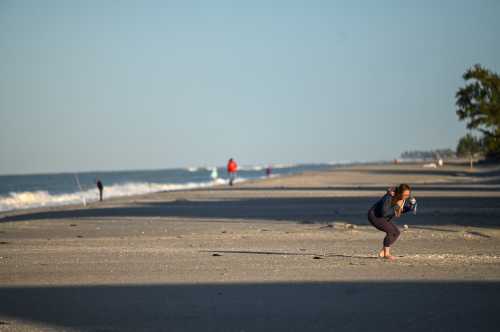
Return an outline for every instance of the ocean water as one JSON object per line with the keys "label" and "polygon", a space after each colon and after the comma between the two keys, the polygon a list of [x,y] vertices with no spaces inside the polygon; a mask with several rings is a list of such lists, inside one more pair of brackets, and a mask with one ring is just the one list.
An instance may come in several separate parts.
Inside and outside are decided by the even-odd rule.
{"label": "ocean water", "polygon": [[[217,167],[218,178],[213,178],[213,168],[201,167],[191,167],[193,168],[179,169],[119,171],[48,174],[16,175],[0,175],[0,212],[39,207],[64,205],[96,201],[98,200],[98,191],[96,187],[96,178],[100,179],[104,186],[104,199],[112,197],[128,196],[149,193],[208,187],[220,184],[228,184],[228,178],[225,167]],[[316,164],[284,165],[272,165],[272,176],[279,176],[317,170],[324,170],[352,163],[348,162],[340,163]],[[265,178],[266,166],[243,166],[239,169],[236,183],[253,179]]]}

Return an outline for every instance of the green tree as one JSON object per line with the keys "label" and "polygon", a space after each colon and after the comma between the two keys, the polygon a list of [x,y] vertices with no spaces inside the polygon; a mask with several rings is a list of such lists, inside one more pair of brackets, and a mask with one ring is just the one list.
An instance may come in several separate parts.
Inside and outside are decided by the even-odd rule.
{"label": "green tree", "polygon": [[486,155],[490,157],[500,157],[500,76],[478,64],[465,72],[463,76],[466,83],[465,87],[459,89],[456,95],[457,114],[460,120],[467,120],[467,128],[480,131],[483,135],[483,145]]}
{"label": "green tree", "polygon": [[474,159],[477,155],[482,149],[482,145],[480,140],[470,134],[468,134],[461,138],[457,146],[457,156],[462,157],[469,158],[470,162],[470,167],[472,170],[473,166]]}

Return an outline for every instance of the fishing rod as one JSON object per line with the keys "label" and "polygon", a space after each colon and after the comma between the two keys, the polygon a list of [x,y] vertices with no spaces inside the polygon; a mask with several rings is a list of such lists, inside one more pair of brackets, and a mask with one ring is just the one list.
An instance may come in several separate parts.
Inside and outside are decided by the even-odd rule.
{"label": "fishing rod", "polygon": [[74,177],[75,179],[80,192],[81,193],[82,193],[81,197],[82,201],[84,207],[86,207],[86,200],[84,196],[83,195],[83,191],[77,174],[75,172]]}

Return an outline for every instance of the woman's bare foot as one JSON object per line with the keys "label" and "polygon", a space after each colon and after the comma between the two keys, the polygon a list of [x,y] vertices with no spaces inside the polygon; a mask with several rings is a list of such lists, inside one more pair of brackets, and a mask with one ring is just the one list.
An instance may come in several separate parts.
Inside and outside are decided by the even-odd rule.
{"label": "woman's bare foot", "polygon": [[379,257],[384,258],[389,260],[393,260],[396,259],[395,257],[390,254],[390,247],[383,247],[381,251],[379,253]]}

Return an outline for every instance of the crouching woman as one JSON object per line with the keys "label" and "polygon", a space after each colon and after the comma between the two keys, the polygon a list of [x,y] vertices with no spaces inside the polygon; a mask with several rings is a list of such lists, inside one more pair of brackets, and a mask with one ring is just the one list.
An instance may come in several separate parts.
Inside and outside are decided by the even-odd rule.
{"label": "crouching woman", "polygon": [[383,246],[379,254],[380,257],[392,260],[396,258],[390,254],[391,247],[396,241],[400,234],[398,227],[391,221],[395,218],[399,218],[404,213],[414,211],[416,207],[416,199],[410,199],[411,191],[410,186],[406,184],[401,184],[395,188],[390,188],[384,196],[372,206],[368,212],[368,221],[377,229],[386,233],[383,242]]}

